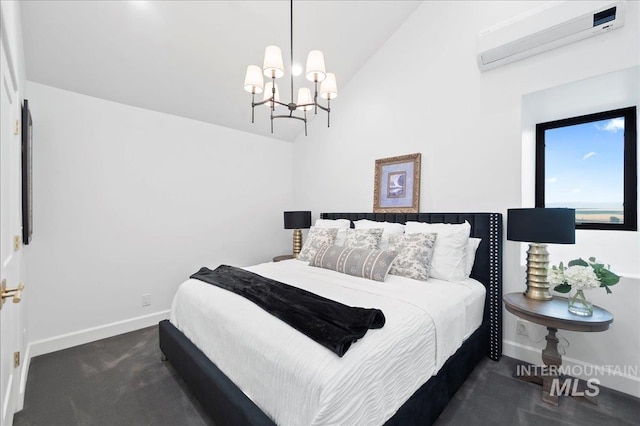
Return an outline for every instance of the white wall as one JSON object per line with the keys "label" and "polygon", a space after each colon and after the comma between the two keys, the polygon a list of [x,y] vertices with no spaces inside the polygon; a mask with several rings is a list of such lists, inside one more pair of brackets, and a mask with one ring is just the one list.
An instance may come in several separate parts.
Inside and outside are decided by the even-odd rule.
{"label": "white wall", "polygon": [[[640,65],[527,94],[522,97],[522,191],[523,197],[522,206],[532,208],[535,204],[535,128],[536,124],[598,112],[640,105]],[[594,256],[612,265],[613,270],[622,275],[640,280],[640,233],[625,231],[577,230],[576,236],[583,258]],[[552,256],[561,259],[576,253],[575,247],[568,245],[550,245],[549,249]]]}
{"label": "white wall", "polygon": [[[153,324],[166,315],[177,286],[202,266],[214,267],[219,264],[246,265],[268,261],[275,255],[290,251],[290,232],[283,229],[282,212],[292,207],[292,147],[289,143],[187,119],[115,103],[30,82],[27,88],[34,124],[33,179],[34,197],[34,230],[28,267],[31,289],[29,328],[32,356]],[[151,307],[141,307],[141,294],[151,294]]]}
{"label": "white wall", "polygon": [[[593,256],[604,263],[611,264],[611,269],[623,277],[620,283],[612,287],[613,295],[607,295],[605,291],[600,289],[588,292],[588,296],[596,305],[605,307],[614,313],[615,320],[610,332],[593,334],[585,338],[580,333],[570,332],[562,333],[568,341],[567,356],[574,364],[587,363],[598,365],[611,364],[608,350],[592,350],[598,348],[625,347],[616,357],[616,362],[622,365],[637,365],[640,354],[640,316],[636,310],[640,299],[640,233],[626,231],[576,230],[576,245],[548,245],[552,263],[565,262],[579,257],[586,258]],[[528,94],[522,97],[522,182],[523,206],[532,208],[535,204],[535,124],[544,122],[632,106],[640,106],[640,66],[635,66]],[[533,362],[537,353],[544,348],[544,341],[538,342],[545,333],[545,328],[531,323],[528,327],[534,333],[529,339],[515,334],[509,344],[514,356]],[[640,394],[640,378],[624,380],[602,377],[603,382],[636,395]],[[525,263],[526,244],[521,244],[522,262]]]}
{"label": "white wall", "polygon": [[[332,126],[330,132],[311,132],[307,138],[299,138],[294,145],[294,203],[314,211],[372,211],[374,159],[422,152],[421,211],[497,211],[506,215],[507,208],[518,207],[530,196],[522,191],[522,123],[523,95],[640,65],[639,6],[637,2],[627,2],[627,20],[624,28],[566,46],[483,73],[479,72],[475,61],[477,32],[534,7],[540,2],[460,2],[425,2],[351,80],[332,105]],[[624,279],[610,296],[598,295],[594,300],[611,311],[617,318],[609,331],[602,333],[559,333],[571,340],[566,359],[596,364],[637,364],[639,351],[638,280]],[[522,291],[525,277],[521,262],[522,247],[519,243],[504,242],[504,293]],[[504,312],[505,354],[542,363],[536,344],[516,340],[514,315]],[[609,377],[603,384],[640,396],[640,378]],[[632,233],[621,250],[637,250],[638,233]],[[590,255],[580,236],[572,254],[576,256]],[[623,265],[624,272],[635,270],[632,265]],[[591,96],[595,98],[603,94],[595,91]],[[606,259],[614,265],[617,259]]]}

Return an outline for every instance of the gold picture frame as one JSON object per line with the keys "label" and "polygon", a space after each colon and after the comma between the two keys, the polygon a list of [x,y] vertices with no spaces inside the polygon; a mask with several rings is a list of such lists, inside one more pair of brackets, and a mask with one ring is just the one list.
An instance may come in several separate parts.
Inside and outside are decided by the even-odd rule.
{"label": "gold picture frame", "polygon": [[374,204],[373,209],[374,213],[418,213],[419,209],[421,157],[420,153],[406,155],[381,159],[376,160],[375,165],[374,188]]}

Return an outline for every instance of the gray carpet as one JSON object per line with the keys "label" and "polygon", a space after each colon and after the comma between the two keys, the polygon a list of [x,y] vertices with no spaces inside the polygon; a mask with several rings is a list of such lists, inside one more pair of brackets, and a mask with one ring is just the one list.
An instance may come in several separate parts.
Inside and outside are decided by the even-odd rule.
{"label": "gray carpet", "polygon": [[[15,415],[14,426],[123,425],[196,426],[213,424],[170,365],[160,361],[157,327],[152,327],[38,357],[32,359],[28,377],[24,410]],[[500,362],[485,360],[477,367],[436,422],[436,426],[455,425],[640,425],[640,400],[602,387],[597,405],[567,397],[561,399],[559,407],[548,406],[540,401],[541,386],[520,381],[511,377],[517,361],[504,356]]]}
{"label": "gray carpet", "polygon": [[504,356],[498,363],[485,358],[474,370],[439,417],[436,426],[464,425],[468,426],[479,425],[568,426],[588,426],[640,425],[640,399],[601,386],[597,401],[597,406],[583,400],[567,397],[560,398],[559,406],[555,407],[541,401],[541,386],[516,379],[512,375],[520,361]]}
{"label": "gray carpet", "polygon": [[168,362],[161,362],[158,344],[158,330],[156,326],[33,358],[30,365],[27,383],[24,409],[14,416],[14,426],[112,425],[116,426],[133,425],[213,425],[198,403],[194,400],[183,382]]}

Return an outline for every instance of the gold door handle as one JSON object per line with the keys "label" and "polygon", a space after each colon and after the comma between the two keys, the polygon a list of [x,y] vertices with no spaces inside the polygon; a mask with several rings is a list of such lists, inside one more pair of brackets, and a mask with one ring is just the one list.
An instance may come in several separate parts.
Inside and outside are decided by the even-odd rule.
{"label": "gold door handle", "polygon": [[22,291],[24,290],[24,284],[20,283],[17,288],[6,288],[6,280],[2,280],[0,298],[1,298],[0,309],[4,303],[6,298],[13,297],[13,303],[19,303],[21,300]]}

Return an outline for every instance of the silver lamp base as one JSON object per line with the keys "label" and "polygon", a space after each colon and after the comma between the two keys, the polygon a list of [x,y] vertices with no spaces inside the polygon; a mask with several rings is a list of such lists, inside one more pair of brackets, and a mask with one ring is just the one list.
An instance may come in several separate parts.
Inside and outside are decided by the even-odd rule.
{"label": "silver lamp base", "polygon": [[527,253],[527,288],[524,293],[527,298],[546,301],[552,299],[549,289],[550,285],[547,278],[549,263],[549,255],[546,244],[530,243]]}

